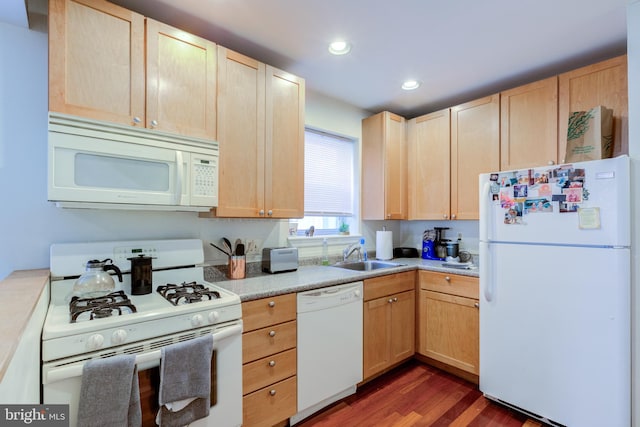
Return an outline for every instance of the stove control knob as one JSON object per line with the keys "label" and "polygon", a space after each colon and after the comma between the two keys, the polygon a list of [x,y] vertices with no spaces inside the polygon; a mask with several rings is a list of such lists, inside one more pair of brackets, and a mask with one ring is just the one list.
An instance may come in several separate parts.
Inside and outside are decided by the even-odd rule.
{"label": "stove control knob", "polygon": [[192,326],[196,327],[203,326],[204,324],[204,319],[202,315],[200,314],[196,314],[191,318],[191,322]]}
{"label": "stove control knob", "polygon": [[127,333],[126,331],[122,329],[117,329],[119,330],[114,331],[112,335],[111,340],[112,344],[117,344],[115,345],[121,344],[125,342],[127,338]]}
{"label": "stove control knob", "polygon": [[98,349],[102,347],[104,343],[104,337],[100,334],[94,334],[89,337],[86,344],[88,350],[94,350]]}
{"label": "stove control knob", "polygon": [[213,311],[209,313],[208,318],[210,323],[214,323],[218,320],[220,316],[218,311]]}

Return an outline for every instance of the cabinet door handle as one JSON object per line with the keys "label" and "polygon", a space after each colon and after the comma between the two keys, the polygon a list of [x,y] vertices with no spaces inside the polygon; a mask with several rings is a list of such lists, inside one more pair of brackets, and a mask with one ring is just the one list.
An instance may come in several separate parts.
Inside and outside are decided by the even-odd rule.
{"label": "cabinet door handle", "polygon": [[268,210],[267,214],[268,216],[272,216],[273,215],[273,211],[272,210]]}
{"label": "cabinet door handle", "polygon": [[447,214],[443,214],[443,219],[448,219],[448,215]]}
{"label": "cabinet door handle", "polygon": [[393,299],[393,302],[397,302],[398,300],[397,296],[396,298],[395,296]]}
{"label": "cabinet door handle", "polygon": [[265,214],[264,208],[263,210],[262,208],[259,212],[259,216],[264,216]]}
{"label": "cabinet door handle", "polygon": [[553,165],[556,163],[552,160],[549,160],[548,163],[548,165]]}
{"label": "cabinet door handle", "polygon": [[276,334],[277,333],[273,330],[272,329],[269,333],[270,338],[271,337],[274,337]]}
{"label": "cabinet door handle", "polygon": [[270,368],[271,367],[274,367],[276,364],[277,363],[273,360],[272,359],[269,363]]}
{"label": "cabinet door handle", "polygon": [[134,126],[135,124],[139,124],[141,123],[141,119],[140,118],[136,116],[136,117],[133,118],[133,120]]}
{"label": "cabinet door handle", "polygon": [[456,218],[456,214],[452,214],[451,217],[451,218],[455,220]]}
{"label": "cabinet door handle", "polygon": [[448,283],[449,282],[451,281],[451,278],[448,276],[446,276],[445,279]]}
{"label": "cabinet door handle", "polygon": [[275,307],[275,301],[270,301],[268,304],[268,306],[272,308]]}
{"label": "cabinet door handle", "polygon": [[479,308],[479,304],[477,301],[475,304],[474,302],[474,307],[477,308]]}
{"label": "cabinet door handle", "polygon": [[151,123],[151,127],[154,128],[158,126],[158,121],[156,120],[152,120]]}
{"label": "cabinet door handle", "polygon": [[275,389],[271,389],[269,392],[269,393],[271,396],[275,396],[276,395],[276,391]]}

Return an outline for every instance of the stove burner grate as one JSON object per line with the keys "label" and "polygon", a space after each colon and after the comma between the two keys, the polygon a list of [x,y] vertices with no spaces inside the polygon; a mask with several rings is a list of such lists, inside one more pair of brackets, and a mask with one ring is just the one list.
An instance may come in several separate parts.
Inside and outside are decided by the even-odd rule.
{"label": "stove burner grate", "polygon": [[137,311],[135,306],[131,302],[127,295],[122,290],[98,297],[83,297],[73,296],[69,304],[69,308],[71,316],[71,323],[75,323],[82,314],[89,313],[89,320],[109,317],[115,314],[119,315],[133,313]]}
{"label": "stove burner grate", "polygon": [[221,297],[219,292],[214,290],[209,289],[203,285],[195,282],[184,282],[180,285],[172,284],[161,285],[157,287],[156,291],[167,300],[174,305],[196,303],[201,301],[206,298],[208,300],[217,299]]}

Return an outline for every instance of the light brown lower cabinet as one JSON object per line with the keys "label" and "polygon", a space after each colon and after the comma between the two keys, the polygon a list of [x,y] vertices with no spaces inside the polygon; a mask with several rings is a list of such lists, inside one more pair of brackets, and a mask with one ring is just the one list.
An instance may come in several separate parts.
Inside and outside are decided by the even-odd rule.
{"label": "light brown lower cabinet", "polygon": [[415,271],[412,271],[383,276],[365,280],[364,291],[363,326],[364,330],[363,343],[363,378],[366,380],[383,372],[414,355],[415,351]]}
{"label": "light brown lower cabinet", "polygon": [[293,293],[279,296],[246,302],[242,304],[244,329],[243,338],[243,426],[270,427],[286,420],[297,412],[297,349],[296,294]]}
{"label": "light brown lower cabinet", "polygon": [[419,271],[418,338],[418,354],[441,363],[444,367],[448,366],[476,376],[479,374],[479,317],[478,278],[459,275],[423,271]]}

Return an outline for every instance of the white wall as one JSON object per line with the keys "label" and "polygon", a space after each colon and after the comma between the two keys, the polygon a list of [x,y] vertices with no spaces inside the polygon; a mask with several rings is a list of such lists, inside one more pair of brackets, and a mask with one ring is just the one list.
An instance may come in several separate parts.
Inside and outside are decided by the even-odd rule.
{"label": "white wall", "polygon": [[[629,151],[632,163],[632,219],[638,219],[640,214],[640,157],[640,0],[630,0],[627,9],[628,29],[627,39],[628,65],[629,125]],[[632,311],[632,426],[640,427],[640,267],[640,255],[639,251],[640,237],[640,227],[637,221],[632,220],[632,295],[631,299]]]}
{"label": "white wall", "polygon": [[[124,211],[60,209],[47,201],[47,129],[48,89],[47,34],[0,22],[0,147],[0,281],[14,270],[48,267],[50,243],[107,240],[182,238],[200,238],[206,241],[219,241],[223,235],[233,240],[238,237],[259,239],[267,246],[285,245],[286,221],[260,220],[201,219],[194,213],[132,212]],[[360,139],[360,122],[367,113],[331,99],[309,93],[307,97],[306,120],[310,125]],[[223,263],[226,258],[207,244],[205,255],[208,262]]]}

